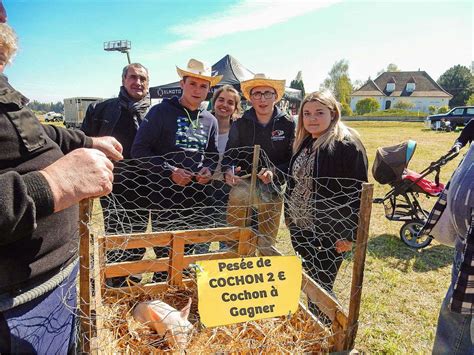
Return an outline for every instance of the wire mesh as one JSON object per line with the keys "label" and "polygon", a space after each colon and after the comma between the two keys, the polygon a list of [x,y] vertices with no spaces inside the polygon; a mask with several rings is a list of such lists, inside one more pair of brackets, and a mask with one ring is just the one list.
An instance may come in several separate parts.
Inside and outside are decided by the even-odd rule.
{"label": "wire mesh", "polygon": [[[300,352],[333,350],[335,343],[343,341],[347,331],[347,313],[351,299],[351,283],[354,252],[338,252],[340,241],[356,241],[362,181],[350,179],[314,178],[310,175],[292,176],[284,174],[273,165],[263,151],[259,154],[255,164],[251,164],[254,147],[248,147],[228,152],[207,184],[198,182],[200,169],[205,165],[215,169],[220,157],[189,152],[178,152],[159,157],[125,160],[117,163],[114,172],[114,187],[112,193],[95,201],[83,223],[88,241],[89,270],[80,270],[89,273],[88,281],[81,280],[81,304],[87,303],[80,315],[85,332],[82,341],[92,348],[104,352],[175,350],[185,348],[190,351],[269,351]],[[292,315],[206,329],[200,322],[195,271],[192,266],[198,260],[277,254],[301,256],[304,272],[313,280],[303,279],[304,289],[311,299],[302,291],[298,313]],[[161,334],[134,319],[134,310],[138,303],[161,300],[175,308],[172,313],[179,314],[189,298],[192,299],[189,321],[192,325],[192,332],[179,326]],[[178,168],[187,169],[193,177],[187,185],[181,186],[173,181],[173,173]],[[222,172],[228,169],[239,170],[240,181],[233,186],[226,184]],[[273,180],[265,185],[256,175],[263,166],[273,171]],[[175,341],[180,332],[186,335],[185,344]]]}

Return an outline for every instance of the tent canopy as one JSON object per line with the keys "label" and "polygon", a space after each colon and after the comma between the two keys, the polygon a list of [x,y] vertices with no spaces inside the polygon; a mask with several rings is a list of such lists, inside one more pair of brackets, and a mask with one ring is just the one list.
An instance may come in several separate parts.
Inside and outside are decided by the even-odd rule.
{"label": "tent canopy", "polygon": [[[212,66],[212,75],[221,75],[224,77],[217,86],[211,89],[210,96],[216,88],[227,84],[232,86],[241,93],[240,82],[254,78],[254,73],[246,68],[236,59],[230,55],[226,55]],[[182,91],[179,84],[179,81],[154,87],[150,87],[150,95],[152,99],[167,98],[174,96],[180,96]],[[301,91],[296,89],[285,88],[285,92],[284,99],[291,101],[302,101],[302,96]]]}

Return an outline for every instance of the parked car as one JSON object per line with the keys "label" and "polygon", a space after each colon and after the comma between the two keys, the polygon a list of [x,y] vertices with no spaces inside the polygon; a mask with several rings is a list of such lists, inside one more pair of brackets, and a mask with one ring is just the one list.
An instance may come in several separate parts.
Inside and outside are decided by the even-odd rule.
{"label": "parked car", "polygon": [[444,130],[447,124],[451,130],[455,130],[459,126],[465,126],[474,116],[474,106],[464,106],[460,107],[456,107],[444,114],[439,114],[427,116],[425,122],[426,127],[435,130]]}
{"label": "parked car", "polygon": [[45,122],[59,122],[63,121],[63,116],[59,113],[53,112],[49,112],[45,114],[44,117]]}

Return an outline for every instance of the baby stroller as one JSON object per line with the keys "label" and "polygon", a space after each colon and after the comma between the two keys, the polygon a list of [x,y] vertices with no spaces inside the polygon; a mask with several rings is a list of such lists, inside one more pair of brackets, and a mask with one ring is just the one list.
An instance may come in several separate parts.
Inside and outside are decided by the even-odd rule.
{"label": "baby stroller", "polygon": [[[381,184],[388,184],[393,188],[382,198],[377,198],[372,202],[384,204],[386,218],[392,221],[399,221],[404,223],[400,230],[400,236],[403,242],[410,247],[418,249],[428,246],[433,238],[431,236],[419,237],[418,233],[428,218],[429,211],[423,209],[417,198],[421,193],[428,197],[437,196],[443,191],[444,185],[439,180],[440,168],[457,156],[458,152],[451,150],[420,173],[410,171],[407,167],[416,149],[416,141],[410,140],[397,145],[378,148],[372,169],[372,173],[376,181]],[[424,178],[435,171],[434,183]]]}

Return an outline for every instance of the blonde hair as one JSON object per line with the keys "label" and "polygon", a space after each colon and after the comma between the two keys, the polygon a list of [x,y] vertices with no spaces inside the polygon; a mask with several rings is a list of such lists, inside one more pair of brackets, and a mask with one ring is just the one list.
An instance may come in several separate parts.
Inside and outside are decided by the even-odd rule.
{"label": "blonde hair", "polygon": [[359,135],[357,131],[345,125],[341,120],[341,113],[340,106],[333,95],[328,91],[318,91],[306,95],[300,107],[296,131],[296,135],[293,147],[293,151],[296,153],[300,148],[304,140],[311,135],[304,127],[303,118],[303,110],[306,103],[311,102],[318,102],[325,106],[330,110],[332,118],[333,118],[326,132],[316,139],[313,146],[315,149],[320,147],[323,149],[328,149],[331,153],[334,149],[336,141],[341,141],[347,138],[354,142],[358,149],[364,149],[362,144],[359,139]]}
{"label": "blonde hair", "polygon": [[233,114],[231,116],[232,119],[236,119],[241,116],[240,115],[242,111],[240,94],[237,90],[230,85],[227,84],[220,87],[216,90],[214,92],[213,96],[211,100],[212,109],[214,110],[214,106],[217,99],[218,99],[222,92],[226,91],[234,95],[234,97],[235,105]]}
{"label": "blonde hair", "polygon": [[10,26],[5,23],[0,23],[0,51],[2,55],[0,58],[5,57],[5,62],[0,64],[4,65],[11,62],[18,48],[17,41],[17,36],[14,30]]}

